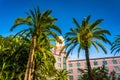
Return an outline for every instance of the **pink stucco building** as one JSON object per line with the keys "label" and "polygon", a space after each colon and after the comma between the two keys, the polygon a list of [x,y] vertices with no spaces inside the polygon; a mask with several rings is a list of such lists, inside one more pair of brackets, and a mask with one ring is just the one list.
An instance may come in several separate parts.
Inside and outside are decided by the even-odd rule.
{"label": "pink stucco building", "polygon": [[[62,44],[56,43],[57,48],[53,49],[53,53],[56,59],[56,63],[55,65],[57,69],[65,69],[69,71],[71,73],[67,74],[69,75],[69,80],[80,80],[80,76],[81,72],[77,69],[79,68],[84,69],[86,68],[86,63],[85,59],[79,60],[73,60],[68,57],[66,60],[66,53],[64,49],[63,51],[60,55],[59,53],[62,46],[63,48],[64,43],[64,39],[60,36],[60,38],[61,38],[63,42]],[[91,66],[92,68],[94,67],[98,67],[104,65],[105,65],[105,66],[109,71],[110,72],[114,70],[116,72],[116,76],[119,77],[120,77],[120,56],[116,56],[118,57],[110,57],[98,58],[90,59]]]}

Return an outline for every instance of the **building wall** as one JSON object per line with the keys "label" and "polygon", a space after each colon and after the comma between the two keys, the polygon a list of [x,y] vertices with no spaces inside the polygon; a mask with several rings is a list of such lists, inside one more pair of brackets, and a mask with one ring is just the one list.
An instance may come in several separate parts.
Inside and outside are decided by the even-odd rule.
{"label": "building wall", "polygon": [[[107,63],[105,66],[109,71],[109,73],[114,70],[116,73],[116,74],[120,75],[120,57],[119,56],[117,57],[112,57],[98,58],[92,59],[90,60],[91,66],[92,68],[96,67],[100,67],[100,66],[104,65],[103,62],[104,61],[108,62]],[[69,64],[67,65],[72,64],[72,67],[69,67],[68,65],[67,70],[69,71],[70,70],[74,71],[68,75],[74,76],[73,77],[73,80],[78,80],[78,76],[81,74],[78,70],[78,68],[83,69],[87,68],[86,63],[86,61],[84,60],[71,60],[67,63]],[[99,65],[94,65],[95,60],[98,64]],[[80,66],[78,67],[77,68],[77,63],[80,63]],[[117,62],[118,63],[113,63],[113,60]]]}

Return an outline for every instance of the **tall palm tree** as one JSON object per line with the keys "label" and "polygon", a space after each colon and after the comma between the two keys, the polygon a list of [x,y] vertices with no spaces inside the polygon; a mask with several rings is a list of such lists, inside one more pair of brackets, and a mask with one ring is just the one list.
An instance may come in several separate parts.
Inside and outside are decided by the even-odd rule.
{"label": "tall palm tree", "polygon": [[98,47],[99,47],[106,53],[107,53],[106,49],[102,43],[102,42],[109,43],[110,45],[110,41],[106,38],[106,35],[110,35],[110,32],[107,30],[105,30],[98,26],[98,24],[99,24],[104,20],[100,19],[96,20],[95,22],[89,23],[90,17],[89,15],[88,17],[83,19],[82,24],[79,24],[74,17],[73,20],[74,24],[78,27],[74,28],[71,28],[69,33],[68,31],[65,36],[66,44],[64,48],[66,47],[67,53],[67,57],[71,52],[71,55],[73,51],[76,46],[78,46],[78,58],[79,56],[80,50],[84,50],[85,52],[86,61],[88,70],[88,76],[89,80],[93,80],[92,78],[91,71],[91,67],[89,59],[89,48],[93,45],[97,51],[99,51]]}
{"label": "tall palm tree", "polygon": [[[25,76],[24,80],[32,80],[33,76],[33,74],[32,74],[34,71],[34,55],[35,49],[37,45],[37,43],[36,45],[37,41],[41,41],[39,39],[43,40],[44,39],[48,42],[45,42],[49,44],[46,46],[50,46],[50,42],[48,40],[48,35],[52,35],[57,41],[60,41],[57,35],[54,31],[58,31],[56,32],[61,33],[61,30],[55,25],[55,21],[58,19],[56,19],[51,16],[50,15],[52,11],[50,10],[45,11],[42,15],[40,12],[39,8],[38,6],[35,10],[34,8],[34,11],[30,9],[30,11],[31,12],[27,13],[27,17],[25,18],[18,18],[16,19],[14,24],[11,28],[10,30],[12,31],[15,28],[20,25],[25,24],[29,26],[30,26],[30,27],[21,31],[16,34],[18,34],[25,35],[23,34],[27,32],[28,34],[27,33],[26,37],[31,36],[32,39],[30,48],[30,52],[27,64],[26,73],[25,71]],[[39,46],[39,48],[43,47],[45,46]],[[40,44],[45,44],[41,42]]]}
{"label": "tall palm tree", "polygon": [[113,43],[111,49],[111,53],[115,52],[114,53],[114,55],[117,55],[115,54],[120,52],[120,35],[116,35],[116,38]]}

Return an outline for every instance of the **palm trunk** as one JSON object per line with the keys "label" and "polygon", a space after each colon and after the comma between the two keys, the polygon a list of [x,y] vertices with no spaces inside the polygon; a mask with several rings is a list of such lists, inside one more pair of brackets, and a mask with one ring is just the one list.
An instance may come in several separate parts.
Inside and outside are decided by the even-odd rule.
{"label": "palm trunk", "polygon": [[[36,58],[33,58],[33,62],[32,69],[32,78],[30,79],[35,80],[34,78],[35,72],[35,68],[36,64],[35,59]],[[32,56],[34,57],[34,55]]]}
{"label": "palm trunk", "polygon": [[89,51],[87,46],[86,45],[85,53],[87,65],[88,73],[88,80],[93,80],[91,72],[91,68],[89,56]]}
{"label": "palm trunk", "polygon": [[24,80],[32,80],[33,78],[34,64],[34,51],[36,44],[36,36],[33,36],[32,44],[30,48],[30,52],[27,64],[27,68],[26,69]]}

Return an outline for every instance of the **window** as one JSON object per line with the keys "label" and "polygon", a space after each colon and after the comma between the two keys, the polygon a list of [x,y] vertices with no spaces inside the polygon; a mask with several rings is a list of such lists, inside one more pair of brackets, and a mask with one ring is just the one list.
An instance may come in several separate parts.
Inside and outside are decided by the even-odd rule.
{"label": "window", "polygon": [[61,58],[58,58],[58,61],[61,62]]}
{"label": "window", "polygon": [[117,64],[117,61],[116,60],[112,60],[113,65],[114,64]]}
{"label": "window", "polygon": [[116,74],[116,77],[119,78],[120,78],[120,73]]}
{"label": "window", "polygon": [[79,74],[78,76],[78,80],[81,80],[81,76]]}
{"label": "window", "polygon": [[118,66],[114,66],[114,70],[117,71],[119,71],[119,67]]}
{"label": "window", "polygon": [[97,66],[98,64],[98,62],[96,61],[94,61],[94,66]]}
{"label": "window", "polygon": [[103,61],[103,65],[107,65],[107,61]]}
{"label": "window", "polygon": [[110,74],[107,74],[107,77],[110,78]]}
{"label": "window", "polygon": [[66,68],[66,64],[64,62],[63,67],[65,70]]}
{"label": "window", "polygon": [[80,63],[77,63],[77,67],[80,67]]}
{"label": "window", "polygon": [[68,71],[71,73],[73,73],[73,70],[71,69]]}
{"label": "window", "polygon": [[81,72],[78,68],[77,71],[78,73],[82,73]]}
{"label": "window", "polygon": [[65,64],[66,60],[66,57],[63,57],[63,61]]}
{"label": "window", "polygon": [[58,67],[61,67],[61,65],[62,64],[58,63]]}
{"label": "window", "polygon": [[70,62],[69,67],[72,67],[72,64]]}
{"label": "window", "polygon": [[69,80],[73,80],[73,76],[69,76]]}

